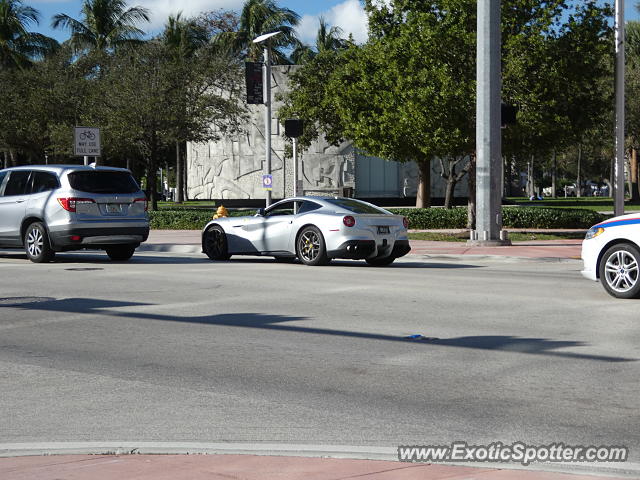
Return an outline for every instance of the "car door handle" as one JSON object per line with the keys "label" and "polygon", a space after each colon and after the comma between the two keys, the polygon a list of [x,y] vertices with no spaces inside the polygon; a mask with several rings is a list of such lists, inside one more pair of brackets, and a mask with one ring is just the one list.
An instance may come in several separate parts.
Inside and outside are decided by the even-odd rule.
{"label": "car door handle", "polygon": [[19,199],[14,202],[16,203],[22,203],[26,201],[23,199]]}

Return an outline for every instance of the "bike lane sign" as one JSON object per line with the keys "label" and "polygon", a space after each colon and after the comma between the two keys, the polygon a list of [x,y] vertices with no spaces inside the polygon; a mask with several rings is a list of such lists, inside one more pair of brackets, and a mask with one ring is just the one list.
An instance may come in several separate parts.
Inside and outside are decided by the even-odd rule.
{"label": "bike lane sign", "polygon": [[97,157],[101,156],[100,128],[90,127],[74,127],[74,156],[84,156]]}
{"label": "bike lane sign", "polygon": [[272,190],[273,180],[273,178],[271,174],[266,174],[268,175],[263,175],[263,189],[268,190]]}

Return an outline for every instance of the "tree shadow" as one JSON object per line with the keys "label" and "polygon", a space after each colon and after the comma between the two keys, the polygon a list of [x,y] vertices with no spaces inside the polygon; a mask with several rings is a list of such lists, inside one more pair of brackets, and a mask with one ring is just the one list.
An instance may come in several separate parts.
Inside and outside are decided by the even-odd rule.
{"label": "tree shadow", "polygon": [[137,302],[117,301],[89,298],[70,298],[58,300],[47,297],[8,297],[0,299],[0,309],[6,307],[57,312],[98,314],[121,318],[151,320],[256,329],[342,337],[368,340],[410,343],[427,347],[447,347],[511,352],[568,359],[610,362],[630,362],[638,359],[615,356],[596,355],[581,353],[558,351],[559,349],[577,347],[589,347],[588,343],[580,341],[559,341],[542,338],[526,338],[506,335],[494,336],[469,336],[444,339],[420,337],[414,340],[406,337],[372,333],[310,327],[295,325],[286,325],[285,322],[304,321],[308,318],[300,316],[286,316],[256,313],[240,313],[182,317],[157,313],[116,311],[108,309],[136,306],[147,306],[155,304]]}

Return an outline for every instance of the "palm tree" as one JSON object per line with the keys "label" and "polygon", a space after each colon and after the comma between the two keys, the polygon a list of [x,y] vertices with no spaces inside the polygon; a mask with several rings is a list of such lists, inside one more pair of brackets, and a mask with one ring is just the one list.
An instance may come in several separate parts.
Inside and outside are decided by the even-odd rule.
{"label": "palm tree", "polygon": [[140,7],[126,8],[125,0],[84,0],[82,6],[82,21],[76,20],[65,14],[58,14],[53,17],[52,28],[68,28],[71,32],[70,43],[76,52],[91,50],[107,51],[115,49],[120,46],[141,42],[145,32],[135,26],[137,22],[149,21],[149,13],[147,9]]}
{"label": "palm tree", "polygon": [[[206,29],[198,24],[195,20],[184,20],[180,11],[176,16],[170,15],[162,36],[163,41],[168,48],[173,61],[182,65],[192,59],[200,49],[208,43],[209,37]],[[180,146],[184,139],[180,133],[180,127],[176,132],[177,139],[175,143],[176,153],[176,196],[175,201],[181,203],[184,198],[183,164]],[[180,91],[184,87],[182,79],[177,79],[178,83],[175,90]],[[181,111],[177,112],[177,117],[181,118],[186,106]]]}
{"label": "palm tree", "polygon": [[290,64],[283,50],[289,47],[294,47],[299,43],[295,35],[294,27],[299,23],[300,16],[290,9],[279,7],[275,0],[247,0],[243,7],[240,17],[239,28],[237,32],[223,32],[214,37],[214,42],[252,61],[257,61],[262,54],[263,45],[253,43],[254,39],[263,34],[278,31],[282,33],[271,40],[272,56],[273,62],[277,64]]}
{"label": "palm tree", "polygon": [[42,57],[56,49],[58,45],[56,41],[43,35],[28,31],[28,25],[39,23],[39,12],[32,7],[24,6],[20,0],[0,0],[0,68],[24,67],[30,64],[31,60]]}
{"label": "palm tree", "polygon": [[346,48],[349,43],[342,36],[343,32],[341,28],[336,26],[330,27],[324,18],[320,17],[319,22],[319,26],[314,47],[300,44],[295,48],[291,56],[293,61],[297,64],[302,64],[306,63],[312,59],[318,54],[327,51],[337,51]]}
{"label": "palm tree", "polygon": [[208,37],[206,29],[198,25],[194,19],[184,20],[180,11],[176,16],[170,15],[164,29],[162,36],[163,41],[169,48],[174,59],[178,60],[191,58],[199,48],[205,45],[208,41]]}

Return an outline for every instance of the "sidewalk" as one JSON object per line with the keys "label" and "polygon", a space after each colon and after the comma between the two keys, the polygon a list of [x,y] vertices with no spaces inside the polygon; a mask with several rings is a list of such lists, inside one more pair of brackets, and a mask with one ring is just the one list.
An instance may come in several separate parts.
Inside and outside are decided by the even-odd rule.
{"label": "sidewalk", "polygon": [[372,480],[534,480],[612,480],[619,477],[596,476],[584,474],[558,473],[534,470],[485,468],[390,461],[247,455],[135,455],[76,455],[54,456],[28,456],[9,458],[0,458],[0,477],[4,480],[171,480],[325,480],[353,479]]}
{"label": "sidewalk", "polygon": [[[409,255],[434,256],[450,255],[459,256],[474,255],[523,258],[580,259],[582,239],[568,239],[566,240],[554,240],[514,242],[513,246],[493,247],[468,247],[465,242],[447,242],[416,240],[410,240],[412,250]],[[201,253],[201,232],[197,230],[152,230],[148,240],[139,247],[139,251],[149,251],[183,253]]]}

